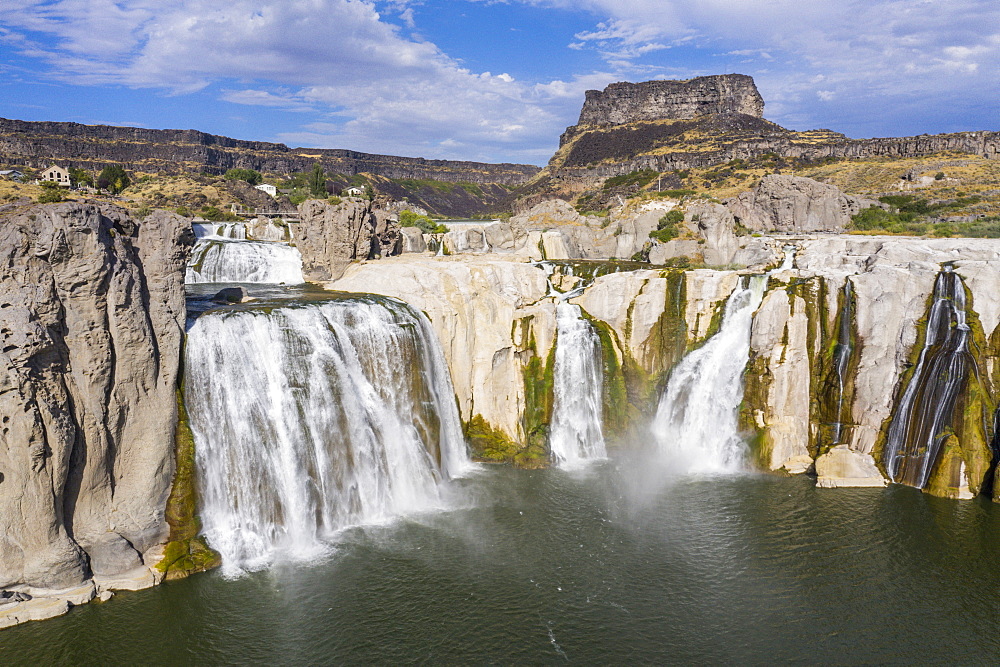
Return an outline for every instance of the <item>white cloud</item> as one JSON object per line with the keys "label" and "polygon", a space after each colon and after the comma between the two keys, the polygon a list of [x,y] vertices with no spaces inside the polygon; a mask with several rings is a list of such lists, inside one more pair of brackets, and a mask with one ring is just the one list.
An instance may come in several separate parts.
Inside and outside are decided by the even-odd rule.
{"label": "white cloud", "polygon": [[[111,0],[27,0],[15,9],[0,9],[0,39],[23,54],[47,61],[54,79],[86,85],[124,85],[137,88],[154,88],[185,95],[221,81],[223,101],[283,110],[322,113],[330,122],[321,121],[288,136],[320,145],[438,157],[470,157],[455,154],[460,145],[484,159],[524,153],[537,161],[535,146],[547,146],[550,152],[564,124],[557,109],[562,100],[508,74],[474,73],[429,42],[402,36],[400,28],[384,21],[373,3],[361,0],[236,0],[221,4],[214,0],[135,0],[127,11]],[[399,1],[388,7],[408,26],[414,19],[413,7],[422,3]]]}

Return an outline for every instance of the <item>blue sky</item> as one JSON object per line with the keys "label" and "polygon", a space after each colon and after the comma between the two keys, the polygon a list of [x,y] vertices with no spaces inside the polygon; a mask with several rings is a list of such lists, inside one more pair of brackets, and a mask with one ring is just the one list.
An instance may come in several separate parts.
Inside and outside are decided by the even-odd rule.
{"label": "blue sky", "polygon": [[576,121],[585,90],[617,81],[638,81],[737,72],[753,75],[766,102],[765,117],[793,129],[829,128],[857,138],[1000,128],[1000,3],[994,0],[395,0],[387,2],[354,0],[22,0],[0,3],[0,117],[200,130],[244,139],[422,157],[544,164],[554,151],[561,131]]}

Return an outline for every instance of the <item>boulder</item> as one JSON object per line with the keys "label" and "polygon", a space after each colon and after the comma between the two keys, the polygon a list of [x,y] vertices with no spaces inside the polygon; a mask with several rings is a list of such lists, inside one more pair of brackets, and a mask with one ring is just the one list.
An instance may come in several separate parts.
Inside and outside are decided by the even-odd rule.
{"label": "boulder", "polygon": [[862,210],[878,203],[844,194],[839,188],[804,177],[774,174],[764,177],[753,191],[746,192],[726,202],[736,221],[752,231],[773,231],[799,233],[820,231],[841,232],[849,225],[851,216]]}

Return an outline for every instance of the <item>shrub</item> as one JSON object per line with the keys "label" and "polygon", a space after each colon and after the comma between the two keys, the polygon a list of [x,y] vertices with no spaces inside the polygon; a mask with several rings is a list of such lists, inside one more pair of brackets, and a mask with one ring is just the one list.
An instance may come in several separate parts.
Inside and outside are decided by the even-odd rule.
{"label": "shrub", "polygon": [[446,233],[448,230],[447,226],[436,222],[427,216],[420,215],[410,210],[402,210],[399,215],[399,223],[401,227],[417,227],[424,233],[433,234],[442,233]]}
{"label": "shrub", "polygon": [[945,177],[945,173],[940,171],[935,174],[934,179],[937,180],[943,180]]}
{"label": "shrub", "polygon": [[240,219],[231,213],[222,210],[214,206],[204,206],[199,213],[201,217],[207,220],[217,222],[228,222],[237,221]]}
{"label": "shrub", "polygon": [[106,190],[112,194],[118,194],[128,187],[132,182],[123,167],[119,165],[110,165],[103,168],[98,177],[96,185],[98,188]]}
{"label": "shrub", "polygon": [[661,243],[665,243],[679,236],[680,232],[678,226],[684,222],[684,214],[679,210],[673,209],[661,217],[657,225],[657,229],[649,233],[649,237]]}
{"label": "shrub", "polygon": [[38,203],[56,203],[64,201],[64,196],[59,186],[49,182],[44,182],[42,185],[43,191],[38,197]]}
{"label": "shrub", "polygon": [[617,176],[607,179],[603,185],[603,189],[607,190],[616,187],[634,185],[641,188],[653,181],[658,176],[658,172],[648,169],[644,169]]}
{"label": "shrub", "polygon": [[258,172],[252,169],[232,168],[225,173],[224,178],[228,180],[242,180],[253,186],[259,185],[262,181],[262,175]]}

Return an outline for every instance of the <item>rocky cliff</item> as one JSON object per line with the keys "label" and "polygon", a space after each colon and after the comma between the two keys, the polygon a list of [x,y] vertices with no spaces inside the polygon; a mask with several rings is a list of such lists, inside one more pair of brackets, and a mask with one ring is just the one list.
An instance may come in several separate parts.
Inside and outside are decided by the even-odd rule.
{"label": "rocky cliff", "polygon": [[328,173],[351,175],[367,173],[394,179],[425,179],[448,182],[491,183],[513,186],[521,184],[536,174],[539,169],[531,165],[497,164],[401,157],[363,153],[349,150],[290,148],[284,144],[238,140],[191,130],[163,130],[58,122],[36,122],[0,119],[0,162],[46,169],[54,162],[66,166],[100,168],[108,164],[120,164],[131,170],[166,173],[195,172],[223,173],[230,168],[246,168],[268,173],[285,174],[310,170],[315,163],[320,163]]}
{"label": "rocky cliff", "polygon": [[3,315],[0,330],[0,416],[0,587],[51,595],[46,604],[64,609],[68,601],[85,602],[103,589],[152,585],[160,550],[169,533],[164,511],[175,467],[176,394],[185,316],[183,273],[194,239],[188,220],[160,211],[138,222],[119,209],[81,203],[4,209],[0,221],[0,311]]}
{"label": "rocky cliff", "polygon": [[303,258],[303,273],[307,280],[316,281],[335,279],[341,276],[351,262],[397,255],[402,251],[403,239],[399,226],[394,216],[382,209],[376,208],[373,202],[356,198],[347,198],[334,205],[322,200],[308,200],[300,206],[300,221],[295,230],[296,243]]}
{"label": "rocky cliff", "polygon": [[[916,239],[831,236],[759,240],[756,268],[742,271],[718,270],[639,269],[612,264],[528,263],[516,256],[430,258],[406,255],[376,264],[352,264],[332,289],[371,291],[401,298],[427,312],[444,345],[471,443],[480,443],[479,451],[530,466],[547,461],[545,438],[551,413],[552,351],[557,342],[554,301],[546,280],[561,291],[584,287],[574,299],[600,333],[604,367],[604,428],[610,443],[641,442],[658,397],[677,361],[719,330],[723,304],[746,274],[760,273],[773,262],[781,245],[796,249],[796,265],[771,275],[753,323],[740,420],[752,460],[764,468],[798,473],[816,471],[819,486],[880,486],[892,481],[913,485],[939,496],[967,499],[992,487],[994,416],[1000,397],[998,368],[1000,244],[992,240]],[[723,206],[706,201],[702,214]],[[924,434],[923,422],[935,424]]]}
{"label": "rocky cliff", "polygon": [[763,103],[751,78],[743,75],[720,75],[684,81],[654,81],[637,84],[617,83],[602,91],[588,91],[578,125],[568,128],[561,138],[560,147],[543,172],[522,193],[532,202],[550,195],[573,197],[602,185],[607,179],[643,170],[666,173],[724,165],[734,160],[772,162],[777,158],[807,163],[830,159],[911,158],[949,152],[966,153],[990,159],[1000,158],[1000,132],[979,131],[897,138],[852,139],[830,130],[791,131],[762,118]]}
{"label": "rocky cliff", "polygon": [[720,114],[741,114],[758,117],[763,117],[764,102],[750,76],[738,74],[699,77],[688,80],[657,80],[640,83],[619,82],[608,86],[602,91],[588,89],[577,127],[619,125],[644,121],[692,119],[701,116]]}

